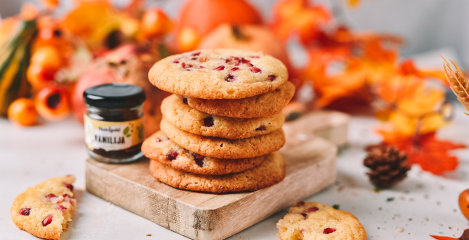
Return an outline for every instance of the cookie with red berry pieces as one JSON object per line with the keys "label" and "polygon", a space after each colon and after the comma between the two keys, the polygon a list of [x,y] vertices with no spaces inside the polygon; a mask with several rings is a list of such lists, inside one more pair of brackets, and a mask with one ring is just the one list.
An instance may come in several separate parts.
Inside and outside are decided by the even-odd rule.
{"label": "cookie with red berry pieces", "polygon": [[221,175],[245,171],[246,170],[257,166],[265,160],[265,156],[242,159],[224,159],[208,157],[187,150],[179,146],[172,141],[162,132],[158,131],[144,141],[142,145],[142,153],[149,159],[162,163],[175,169],[202,175]]}
{"label": "cookie with red berry pieces", "polygon": [[161,109],[163,116],[173,125],[182,130],[198,135],[231,139],[238,139],[254,137],[255,136],[267,134],[281,128],[285,118],[282,113],[280,113],[267,117],[261,118],[239,119],[235,118],[221,117],[204,113],[192,108],[183,102],[183,99],[175,95],[171,95],[162,101]]}
{"label": "cookie with red berry pieces", "polygon": [[197,98],[184,98],[184,100],[190,107],[209,114],[234,118],[252,118],[267,117],[281,112],[284,107],[289,103],[293,96],[295,91],[294,85],[290,82],[286,82],[278,88],[269,92],[247,98],[237,99],[214,99],[210,100]]}
{"label": "cookie with red berry pieces", "polygon": [[283,219],[279,220],[277,224],[278,231],[278,237],[282,240],[298,239],[311,240],[366,240],[367,238],[365,229],[357,218],[349,212],[335,209],[327,205],[315,202],[300,202],[290,208],[289,212],[285,215]]}
{"label": "cookie with red berry pieces", "polygon": [[208,49],[206,50],[199,50],[170,56],[155,63],[150,70],[148,76],[151,83],[162,90],[183,96],[207,99],[234,99],[245,98],[268,92],[276,89],[287,81],[288,75],[285,65],[279,60],[268,55],[258,52],[229,49]]}
{"label": "cookie with red berry pieces", "polygon": [[233,139],[228,139],[208,137],[193,134],[179,129],[170,123],[163,117],[160,126],[161,130],[174,142],[178,145],[193,152],[206,156],[217,158],[232,159],[251,158],[261,156],[279,150],[285,143],[285,137],[282,129],[279,129],[267,134],[250,138],[231,140]]}
{"label": "cookie with red berry pieces", "polygon": [[178,170],[157,161],[150,161],[150,173],[159,181],[176,188],[194,191],[217,193],[219,193],[253,191],[273,185],[281,181],[285,176],[285,163],[283,158],[280,153],[275,152],[267,155],[265,160],[257,167],[238,173],[234,173],[226,175],[210,176],[193,174]]}
{"label": "cookie with red berry pieces", "polygon": [[72,176],[66,176],[62,177],[57,177],[49,179],[33,187],[28,188],[26,191],[17,196],[13,202],[10,212],[13,222],[21,229],[26,231],[39,238],[59,240],[62,232],[66,231],[76,209],[76,199],[74,198],[73,185],[75,178]]}

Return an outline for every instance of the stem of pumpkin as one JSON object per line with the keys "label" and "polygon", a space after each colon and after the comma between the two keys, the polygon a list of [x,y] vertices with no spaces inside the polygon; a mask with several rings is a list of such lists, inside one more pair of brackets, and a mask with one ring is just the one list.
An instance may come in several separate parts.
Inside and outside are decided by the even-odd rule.
{"label": "stem of pumpkin", "polygon": [[235,38],[239,40],[243,40],[247,41],[249,38],[241,32],[240,27],[237,25],[232,25],[231,28],[232,33]]}

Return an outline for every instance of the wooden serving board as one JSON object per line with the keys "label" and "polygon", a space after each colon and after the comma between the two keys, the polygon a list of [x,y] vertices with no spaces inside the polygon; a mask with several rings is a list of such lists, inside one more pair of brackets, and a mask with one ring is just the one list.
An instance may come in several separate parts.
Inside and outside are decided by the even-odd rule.
{"label": "wooden serving board", "polygon": [[222,239],[230,236],[264,219],[281,209],[291,205],[321,190],[335,181],[336,173],[336,161],[337,147],[329,142],[318,137],[309,136],[307,142],[303,137],[299,144],[288,144],[281,151],[285,158],[287,166],[286,176],[283,181],[270,187],[253,192],[224,194],[214,194],[194,192],[176,189],[157,181],[148,173],[148,160],[142,160],[134,163],[118,165],[101,163],[91,159],[86,161],[86,187],[89,192],[175,232],[193,239]]}

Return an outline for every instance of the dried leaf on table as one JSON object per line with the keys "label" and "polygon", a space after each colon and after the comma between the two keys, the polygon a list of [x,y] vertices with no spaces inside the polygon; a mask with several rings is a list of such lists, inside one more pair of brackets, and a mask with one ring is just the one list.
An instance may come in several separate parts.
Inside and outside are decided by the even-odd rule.
{"label": "dried leaf on table", "polygon": [[429,235],[435,239],[440,240],[469,240],[469,229],[465,229],[462,235],[458,238],[448,237],[445,236],[441,236]]}
{"label": "dried leaf on table", "polygon": [[382,130],[378,132],[383,136],[385,143],[396,147],[403,151],[407,154],[408,158],[407,160],[409,164],[418,164],[424,170],[439,175],[447,171],[452,171],[456,169],[458,165],[458,157],[451,155],[449,151],[466,147],[466,145],[454,143],[450,141],[442,140],[437,139],[434,132],[421,135],[417,135],[409,137],[404,137],[392,131],[384,131]]}
{"label": "dried leaf on table", "polygon": [[459,238],[457,238],[449,237],[441,236],[429,235],[435,239],[440,240],[459,240]]}

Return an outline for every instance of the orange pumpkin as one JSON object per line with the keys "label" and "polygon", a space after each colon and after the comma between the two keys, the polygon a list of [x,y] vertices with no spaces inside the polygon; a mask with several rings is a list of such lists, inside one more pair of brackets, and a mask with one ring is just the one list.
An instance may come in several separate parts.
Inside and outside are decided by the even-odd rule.
{"label": "orange pumpkin", "polygon": [[276,37],[276,35],[267,27],[259,25],[241,25],[239,26],[226,24],[222,24],[204,37],[198,47],[199,49],[222,48],[230,48],[243,50],[260,51],[270,55],[282,61],[287,67],[291,77],[293,72],[293,68],[290,62],[285,43]]}
{"label": "orange pumpkin", "polygon": [[240,25],[241,24],[262,24],[262,18],[258,11],[245,0],[188,0],[180,10],[178,24],[176,28],[176,33],[178,37],[182,29],[190,29],[196,31],[201,36],[205,35],[222,23],[227,23]]}

